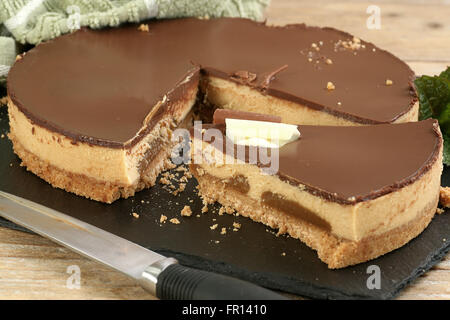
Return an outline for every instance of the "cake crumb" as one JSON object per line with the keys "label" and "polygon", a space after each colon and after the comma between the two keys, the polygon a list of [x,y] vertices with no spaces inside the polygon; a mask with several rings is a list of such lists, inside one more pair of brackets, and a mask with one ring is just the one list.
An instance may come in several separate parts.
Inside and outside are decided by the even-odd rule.
{"label": "cake crumb", "polygon": [[235,213],[235,210],[233,208],[229,207],[225,207],[225,211],[227,214],[231,214]]}
{"label": "cake crumb", "polygon": [[210,227],[211,230],[215,230],[218,226],[218,224],[215,224],[211,226]]}
{"label": "cake crumb", "polygon": [[215,243],[216,244],[220,243],[220,241],[218,240],[216,240]]}
{"label": "cake crumb", "polygon": [[326,86],[327,90],[331,91],[334,90],[335,90],[335,86],[332,82],[328,82],[327,84],[327,88]]}
{"label": "cake crumb", "polygon": [[387,85],[385,86],[389,86],[393,85],[393,81],[389,79],[387,79],[385,83]]}
{"label": "cake crumb", "polygon": [[180,222],[177,218],[173,218],[169,220],[172,224],[180,224]]}
{"label": "cake crumb", "polygon": [[339,48],[347,49],[352,51],[361,49],[362,47],[364,50],[365,46],[366,45],[361,44],[361,40],[359,38],[355,37],[354,36],[352,40],[340,40],[335,43],[335,52]]}
{"label": "cake crumb", "polygon": [[139,218],[139,214],[135,212],[132,213],[132,214],[134,218],[138,219]]}
{"label": "cake crumb", "polygon": [[222,227],[221,230],[221,234],[223,235],[227,234],[225,233],[227,232],[225,227]]}
{"label": "cake crumb", "polygon": [[181,215],[183,216],[187,216],[188,217],[192,215],[192,212],[191,207],[186,205],[181,211]]}
{"label": "cake crumb", "polygon": [[148,24],[140,24],[140,26],[138,28],[139,31],[148,32],[149,32],[149,28]]}
{"label": "cake crumb", "polygon": [[286,256],[286,253],[284,252],[280,255],[285,256]]}
{"label": "cake crumb", "polygon": [[225,207],[222,206],[219,210],[218,214],[221,215],[223,215],[225,212]]}
{"label": "cake crumb", "polygon": [[343,104],[341,102],[337,102],[337,105],[341,106]]}
{"label": "cake crumb", "polygon": [[440,191],[439,201],[442,206],[447,208],[450,207],[450,187],[442,187],[441,186]]}
{"label": "cake crumb", "polygon": [[187,170],[187,168],[183,166],[179,166],[179,167],[175,169],[175,171],[179,172],[183,172],[181,171],[186,172]]}
{"label": "cake crumb", "polygon": [[326,64],[330,65],[333,64],[332,60],[328,58],[325,60]]}
{"label": "cake crumb", "polygon": [[3,134],[2,133],[0,137],[3,139],[5,138],[5,135]]}
{"label": "cake crumb", "polygon": [[441,208],[437,207],[436,212],[437,214],[441,214],[445,212],[445,210]]}
{"label": "cake crumb", "polygon": [[169,170],[176,168],[176,165],[169,159],[167,159],[167,161],[165,163],[166,168]]}
{"label": "cake crumb", "polygon": [[165,223],[167,219],[167,216],[163,215],[161,215],[160,219],[160,223]]}
{"label": "cake crumb", "polygon": [[3,96],[5,97],[0,98],[0,106],[7,105],[7,100],[8,102],[7,96]]}
{"label": "cake crumb", "polygon": [[209,212],[207,211],[209,210],[207,201],[203,200],[203,206],[201,210],[202,214],[203,213]]}
{"label": "cake crumb", "polygon": [[170,183],[170,182],[166,177],[162,177],[161,179],[160,177],[160,183],[167,185],[171,184]]}
{"label": "cake crumb", "polygon": [[241,224],[236,222],[233,222],[233,227],[236,229],[240,229],[241,228]]}

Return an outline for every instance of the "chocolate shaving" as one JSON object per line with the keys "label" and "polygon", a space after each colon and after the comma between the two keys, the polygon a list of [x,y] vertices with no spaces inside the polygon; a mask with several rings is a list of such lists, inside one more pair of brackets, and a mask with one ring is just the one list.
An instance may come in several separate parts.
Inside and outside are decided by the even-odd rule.
{"label": "chocolate shaving", "polygon": [[276,75],[277,74],[283,71],[288,68],[288,65],[286,64],[271,72],[266,75],[263,76],[263,80],[260,86],[264,92],[265,91],[269,88],[270,82],[274,80]]}
{"label": "chocolate shaving", "polygon": [[238,71],[234,73],[233,73],[231,77],[234,80],[242,84],[249,84],[253,82],[256,78],[257,77],[255,73],[252,73],[248,71]]}

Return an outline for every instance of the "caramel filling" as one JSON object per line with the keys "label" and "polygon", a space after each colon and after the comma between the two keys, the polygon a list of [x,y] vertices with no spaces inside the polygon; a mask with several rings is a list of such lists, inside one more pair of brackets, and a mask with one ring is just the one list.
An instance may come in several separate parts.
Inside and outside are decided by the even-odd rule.
{"label": "caramel filling", "polygon": [[250,190],[250,186],[248,180],[245,176],[241,175],[236,175],[231,178],[224,180],[224,183],[227,187],[232,188],[239,192],[243,194],[247,194]]}
{"label": "caramel filling", "polygon": [[262,204],[269,207],[282,212],[288,215],[296,217],[306,222],[316,226],[329,232],[331,231],[331,225],[326,221],[320,217],[315,214],[315,213],[296,202],[291,200],[285,199],[279,194],[267,191],[262,194],[261,199]]}

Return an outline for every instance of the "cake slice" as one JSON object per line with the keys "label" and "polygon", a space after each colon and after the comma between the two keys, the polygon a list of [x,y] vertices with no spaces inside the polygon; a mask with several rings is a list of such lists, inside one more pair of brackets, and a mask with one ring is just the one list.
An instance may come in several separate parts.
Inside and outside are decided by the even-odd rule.
{"label": "cake slice", "polygon": [[[133,196],[136,192],[154,185],[160,172],[174,167],[169,158],[176,141],[172,141],[172,131],[176,128],[191,126],[192,120],[192,108],[196,100],[199,75],[198,70],[194,70],[177,83],[172,90],[153,106],[148,114],[142,113],[137,108],[115,114],[114,110],[110,111],[99,106],[92,117],[80,114],[80,119],[71,120],[68,116],[62,117],[63,121],[80,124],[83,128],[74,130],[67,126],[61,127],[19,107],[9,99],[8,106],[10,125],[9,137],[13,144],[14,152],[22,159],[22,164],[29,170],[54,186],[100,202],[111,203],[118,199]],[[115,122],[113,117],[118,117],[116,126],[109,121]]]}
{"label": "cake slice", "polygon": [[298,140],[287,144],[278,149],[268,149],[264,151],[279,153],[271,159],[276,162],[277,172],[267,173],[267,163],[262,161],[260,152],[256,161],[252,162],[250,146],[244,146],[245,154],[237,152],[240,146],[235,145],[225,136],[226,124],[205,125],[192,131],[192,161],[190,169],[198,181],[201,195],[208,202],[217,201],[224,206],[234,209],[240,214],[301,240],[318,252],[318,257],[332,268],[340,268],[370,260],[402,246],[422,232],[435,214],[439,197],[440,180],[442,169],[442,138],[437,121],[431,120],[399,124],[342,127],[332,126],[298,126],[301,136]]}

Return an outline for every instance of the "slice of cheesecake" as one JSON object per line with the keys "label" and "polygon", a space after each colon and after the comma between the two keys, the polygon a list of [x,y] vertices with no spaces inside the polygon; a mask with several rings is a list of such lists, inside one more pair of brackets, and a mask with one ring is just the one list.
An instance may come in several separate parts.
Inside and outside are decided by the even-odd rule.
{"label": "slice of cheesecake", "polygon": [[308,27],[302,24],[274,27],[244,19],[202,19],[151,20],[147,32],[135,25],[99,30],[83,29],[37,45],[14,64],[8,76],[10,135],[15,151],[27,168],[56,187],[96,200],[109,203],[121,197],[127,197],[154,183],[157,174],[168,167],[167,159],[171,149],[170,130],[189,121],[187,115],[191,110],[199,92],[210,104],[224,108],[254,111],[280,116],[283,121],[296,124],[347,125],[393,123],[417,120],[418,109],[417,98],[411,84],[414,74],[406,64],[391,54],[341,31],[329,28]]}
{"label": "slice of cheesecake", "polygon": [[[265,149],[270,153],[276,151],[277,157],[272,158],[277,172],[267,173],[268,161],[263,162],[259,152],[256,161],[250,158],[250,146],[244,146],[245,154],[225,136],[226,128],[224,124],[207,125],[192,131],[192,157],[191,170],[198,181],[201,195],[208,202],[218,201],[224,206],[236,210],[239,214],[265,224],[304,242],[318,253],[319,258],[331,268],[340,268],[369,260],[400,247],[422,232],[435,214],[439,197],[440,180],[442,169],[442,139],[437,120],[428,120],[403,124],[343,127],[299,125],[300,138],[277,149]],[[219,132],[225,137],[221,140]]]}

